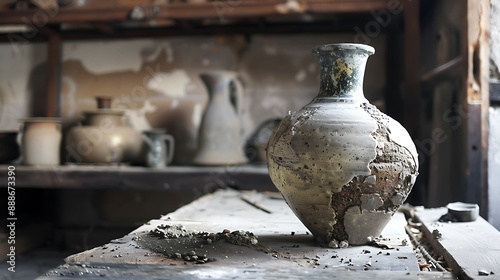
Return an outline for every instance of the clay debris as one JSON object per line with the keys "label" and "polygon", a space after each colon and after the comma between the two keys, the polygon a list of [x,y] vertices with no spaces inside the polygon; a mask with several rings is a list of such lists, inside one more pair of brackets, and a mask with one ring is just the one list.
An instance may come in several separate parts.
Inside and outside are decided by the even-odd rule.
{"label": "clay debris", "polygon": [[187,230],[184,226],[180,225],[165,225],[163,224],[158,226],[153,230],[150,231],[150,235],[158,237],[164,239],[174,239],[184,237],[192,237],[202,239],[207,245],[220,240],[223,240],[234,245],[254,245],[258,244],[258,239],[252,232],[239,230],[233,231],[226,229],[218,233],[201,232],[193,230]]}
{"label": "clay debris", "polygon": [[175,260],[181,260],[188,262],[199,264],[216,261],[215,258],[207,257],[208,250],[210,244],[215,245],[216,242],[223,241],[235,245],[253,247],[258,244],[258,239],[252,232],[240,230],[232,231],[225,229],[220,232],[215,233],[211,232],[199,231],[187,229],[181,225],[169,225],[163,224],[158,226],[146,234],[150,237],[137,238],[137,241],[141,243],[155,251],[162,253]]}

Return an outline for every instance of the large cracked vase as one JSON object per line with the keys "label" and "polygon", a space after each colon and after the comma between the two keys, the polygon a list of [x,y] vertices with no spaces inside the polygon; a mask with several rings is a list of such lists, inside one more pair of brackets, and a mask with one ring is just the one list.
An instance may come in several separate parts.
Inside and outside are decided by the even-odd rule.
{"label": "large cracked vase", "polygon": [[316,47],[313,51],[319,58],[321,80],[319,94],[308,104],[299,110],[284,117],[269,140],[267,151],[267,161],[270,177],[283,196],[289,206],[306,227],[312,232],[318,242],[324,246],[337,247],[340,241],[346,241],[352,245],[363,245],[379,235],[409,194],[418,174],[418,155],[413,141],[403,126],[380,111],[368,102],[363,93],[363,79],[367,58],[374,53],[374,47],[358,44],[332,44]]}

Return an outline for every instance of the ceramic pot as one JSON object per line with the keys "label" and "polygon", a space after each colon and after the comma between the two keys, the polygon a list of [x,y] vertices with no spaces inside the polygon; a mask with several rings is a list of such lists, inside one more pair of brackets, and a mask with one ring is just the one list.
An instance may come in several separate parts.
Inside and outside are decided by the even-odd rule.
{"label": "ceramic pot", "polygon": [[172,160],[174,155],[175,143],[173,136],[165,133],[165,131],[160,129],[150,129],[142,132],[145,137],[145,141],[147,145],[146,150],[145,163],[147,167],[159,168],[164,167],[170,164]]}
{"label": "ceramic pot", "polygon": [[249,138],[246,144],[245,149],[246,157],[253,163],[262,164],[266,164],[266,150],[269,139],[271,136],[275,127],[282,121],[278,118],[274,118],[265,121],[259,125],[259,126],[255,131]]}
{"label": "ceramic pot", "polygon": [[77,164],[107,164],[130,163],[137,162],[140,158],[143,140],[140,132],[123,123],[122,120],[124,113],[123,111],[103,108],[94,111],[84,112],[85,120],[82,125],[71,128],[66,135],[66,143],[65,147],[67,152],[66,162]]}
{"label": "ceramic pot", "polygon": [[199,75],[207,88],[209,96],[209,101],[200,126],[198,137],[199,147],[194,159],[194,163],[200,165],[229,165],[242,164],[248,162],[243,151],[243,143],[241,137],[241,126],[240,122],[243,99],[243,87],[236,72],[226,71],[212,71]]}
{"label": "ceramic pot", "polygon": [[363,93],[363,78],[367,59],[374,51],[373,47],[357,44],[333,44],[320,46],[313,50],[319,59],[321,80],[319,94],[308,104],[299,110],[286,116],[275,130],[268,143],[267,160],[269,173],[273,182],[280,191],[290,207],[321,244],[336,248],[341,240],[353,245],[366,244],[372,237],[377,237],[409,194],[418,173],[418,158],[415,146],[406,130],[396,121],[385,115],[367,101]]}
{"label": "ceramic pot", "polygon": [[16,139],[18,134],[17,131],[5,131],[0,133],[0,164],[4,164],[9,163],[17,159],[20,155],[20,151],[19,146]]}
{"label": "ceramic pot", "polygon": [[40,118],[30,118],[22,120],[21,137],[21,143],[22,163],[26,165],[44,166],[45,165],[60,165],[60,148],[62,136],[61,129],[61,119],[55,118]]}

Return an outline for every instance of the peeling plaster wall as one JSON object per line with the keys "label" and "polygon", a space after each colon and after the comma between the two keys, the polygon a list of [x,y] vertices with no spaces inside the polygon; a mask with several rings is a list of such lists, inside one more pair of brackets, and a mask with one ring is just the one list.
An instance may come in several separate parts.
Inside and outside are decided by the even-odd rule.
{"label": "peeling plaster wall", "polygon": [[491,107],[489,113],[489,124],[490,122],[489,138],[488,167],[489,205],[489,212],[488,214],[489,222],[499,230],[500,230],[500,207],[498,202],[500,201],[500,124],[500,107]]}
{"label": "peeling plaster wall", "polygon": [[[145,129],[153,127],[165,128],[175,137],[177,144],[174,162],[182,164],[189,163],[197,148],[197,132],[208,98],[206,89],[198,76],[199,72],[218,69],[239,71],[245,88],[243,117],[243,139],[247,139],[260,124],[270,118],[282,117],[290,110],[297,110],[311,100],[318,93],[319,77],[316,58],[311,52],[312,47],[322,44],[353,41],[353,34],[327,35],[252,36],[248,42],[241,36],[182,37],[176,38],[100,41],[64,42],[63,49],[61,100],[61,114],[64,120],[65,131],[82,120],[82,112],[96,108],[95,96],[113,96],[113,107],[127,109],[128,122],[137,129]],[[44,94],[45,84],[44,73],[47,50],[45,44],[26,44],[22,46],[20,54],[15,54],[8,44],[0,44],[0,102],[0,129],[18,129],[17,119],[31,115],[30,102],[32,94]],[[385,39],[382,35],[371,40],[377,53],[369,59],[365,84],[365,91],[367,98],[383,106],[385,83]]]}
{"label": "peeling plaster wall", "polygon": [[[492,106],[489,111],[489,132],[488,171],[488,184],[489,188],[488,192],[489,196],[489,222],[499,230],[500,230],[500,204],[498,203],[500,200],[500,106]],[[498,72],[498,67],[500,67],[500,17],[497,16],[500,12],[500,0],[491,0],[490,33],[491,67],[491,78],[496,79],[500,79],[500,75]]]}
{"label": "peeling plaster wall", "polygon": [[491,67],[492,71],[491,76],[496,79],[500,79],[500,75],[499,71],[500,67],[500,17],[498,16],[500,12],[500,0],[491,0],[490,21],[490,47]]}
{"label": "peeling plaster wall", "polygon": [[31,97],[35,95],[37,91],[37,87],[43,87],[45,79],[44,75],[33,75],[32,70],[36,65],[39,65],[46,60],[46,45],[38,43],[34,44],[23,44],[16,47],[6,43],[0,45],[0,131],[5,131],[18,130],[19,126],[18,118],[29,116],[31,111]]}

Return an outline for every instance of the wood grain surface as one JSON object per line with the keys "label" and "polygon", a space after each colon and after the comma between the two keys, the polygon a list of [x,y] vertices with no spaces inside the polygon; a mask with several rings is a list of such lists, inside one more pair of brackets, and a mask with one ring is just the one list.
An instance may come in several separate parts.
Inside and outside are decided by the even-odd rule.
{"label": "wood grain surface", "polygon": [[[152,220],[121,239],[114,240],[107,244],[66,258],[68,264],[84,263],[89,264],[109,263],[120,264],[154,264],[194,266],[201,271],[206,268],[208,272],[216,267],[250,269],[259,269],[266,271],[293,269],[310,269],[311,273],[318,270],[333,271],[382,271],[419,272],[417,261],[404,229],[406,222],[402,213],[397,213],[382,234],[386,241],[394,249],[384,249],[373,246],[358,246],[334,249],[321,247],[314,238],[291,211],[279,194],[274,193],[241,192],[230,190],[224,190],[205,196],[157,220]],[[248,231],[258,236],[258,244],[251,246],[234,245],[223,241],[218,241],[202,247],[186,243],[181,253],[194,251],[198,254],[205,254],[212,260],[204,264],[197,264],[167,257],[178,251],[178,249],[171,250],[170,240],[153,237],[147,233],[159,225],[181,225],[188,230],[217,233],[227,229],[231,231],[237,230],[241,232]]]}
{"label": "wood grain surface", "polygon": [[[434,230],[434,235],[440,235],[438,239],[430,237],[428,240],[434,240],[432,246],[440,251],[440,254],[444,256],[447,263],[454,269],[453,273],[457,275],[461,279],[475,279],[479,277],[482,279],[496,279],[500,278],[500,232],[481,217],[472,222],[466,222],[444,223],[438,221],[441,216],[447,213],[447,208],[438,208],[434,209],[427,209],[423,211],[416,212],[416,215],[425,226],[424,233],[431,237]],[[481,275],[487,273],[490,275]]]}

